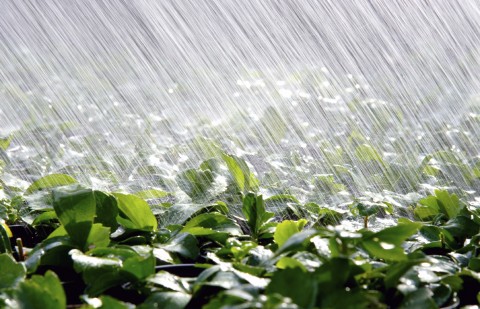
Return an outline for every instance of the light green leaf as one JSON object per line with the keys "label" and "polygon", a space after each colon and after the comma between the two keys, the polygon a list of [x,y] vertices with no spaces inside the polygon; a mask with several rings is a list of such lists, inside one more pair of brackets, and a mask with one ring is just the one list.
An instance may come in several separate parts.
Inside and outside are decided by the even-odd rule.
{"label": "light green leaf", "polygon": [[34,182],[26,189],[25,194],[27,195],[39,190],[49,189],[60,186],[64,186],[73,184],[78,183],[76,179],[68,175],[64,174],[50,174],[39,179]]}
{"label": "light green leaf", "polygon": [[366,144],[362,144],[362,145],[357,146],[355,150],[355,154],[358,159],[365,162],[374,161],[383,164],[383,160],[381,156],[375,148],[370,145]]}
{"label": "light green leaf", "polygon": [[278,245],[280,247],[294,234],[299,232],[307,222],[308,221],[304,219],[298,220],[300,221],[285,220],[280,223],[276,226],[276,229],[274,235],[274,240]]}
{"label": "light green leaf", "polygon": [[131,229],[135,229],[147,231],[152,231],[157,230],[158,223],[149,206],[147,202],[137,196],[128,194],[115,193],[113,194],[116,198],[118,203],[118,207],[120,214],[117,221],[127,228]]}
{"label": "light green leaf", "polygon": [[232,177],[239,190],[239,192],[246,193],[250,191],[258,191],[258,180],[250,170],[246,162],[242,159],[238,157],[224,153],[222,157],[225,162]]}

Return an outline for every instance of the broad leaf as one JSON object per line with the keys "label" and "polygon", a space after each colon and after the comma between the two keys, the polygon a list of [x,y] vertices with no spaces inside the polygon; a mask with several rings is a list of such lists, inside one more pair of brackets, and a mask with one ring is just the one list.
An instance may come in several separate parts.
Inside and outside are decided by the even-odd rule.
{"label": "broad leaf", "polygon": [[423,224],[411,222],[406,222],[393,227],[386,228],[376,233],[368,234],[362,240],[361,244],[366,251],[372,256],[383,259],[393,261],[405,260],[406,256],[401,245],[405,240],[417,232]]}
{"label": "broad leaf", "polygon": [[274,235],[274,240],[280,248],[292,235],[293,235],[301,231],[307,222],[308,221],[304,219],[298,220],[300,221],[285,220],[278,224],[277,223],[276,229]]}
{"label": "broad leaf", "polygon": [[196,259],[199,254],[199,250],[198,243],[197,239],[192,235],[188,233],[180,233],[175,236],[165,244],[157,245],[158,247],[170,252],[176,253],[182,256],[192,260]]}
{"label": "broad leaf", "polygon": [[94,191],[95,198],[96,204],[96,212],[95,223],[100,223],[105,226],[110,227],[113,232],[118,228],[117,217],[119,212],[117,204],[117,201],[115,197],[109,194],[105,193],[101,191]]}
{"label": "broad leaf", "polygon": [[134,195],[117,193],[112,194],[116,197],[118,204],[117,203],[120,213],[117,221],[125,227],[131,229],[135,229],[147,231],[153,231],[157,229],[157,221],[150,208],[146,201]]}
{"label": "broad leaf", "polygon": [[56,274],[48,270],[44,276],[34,275],[31,279],[21,282],[18,288],[15,292],[15,300],[20,308],[42,309],[46,308],[57,309],[62,309],[66,308],[66,297],[61,283]]}
{"label": "broad leaf", "polygon": [[45,240],[34,248],[29,254],[27,260],[25,261],[25,265],[29,273],[34,273],[39,265],[45,265],[71,266],[71,260],[68,254],[69,251],[75,247],[70,238],[65,236],[59,236],[61,237],[56,237]]}
{"label": "broad leaf", "polygon": [[24,265],[16,262],[12,257],[12,256],[4,253],[0,255],[0,290],[17,286],[26,276],[26,269]]}
{"label": "broad leaf", "polygon": [[269,294],[277,293],[284,296],[291,298],[293,302],[301,308],[313,308],[317,297],[317,283],[313,274],[301,270],[301,268],[286,268],[288,269],[280,270],[275,272],[270,283],[266,289],[266,293]]}
{"label": "broad leaf", "polygon": [[58,218],[73,241],[82,248],[85,248],[87,239],[92,226],[96,211],[96,206],[95,197],[91,189],[83,189],[79,187],[64,187],[66,188],[58,189],[53,191],[53,205]]}
{"label": "broad leaf", "polygon": [[70,185],[77,183],[76,179],[68,175],[64,174],[50,174],[39,179],[34,182],[26,189],[25,194],[27,195],[39,190],[50,189],[56,187]]}

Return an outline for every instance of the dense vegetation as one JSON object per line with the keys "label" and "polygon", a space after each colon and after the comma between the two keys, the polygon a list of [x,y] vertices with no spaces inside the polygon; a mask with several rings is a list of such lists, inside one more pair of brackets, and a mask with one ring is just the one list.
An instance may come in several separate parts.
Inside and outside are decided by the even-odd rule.
{"label": "dense vegetation", "polygon": [[[152,189],[129,194],[93,190],[80,185],[73,177],[63,174],[52,174],[37,180],[21,193],[5,184],[3,190],[10,195],[2,199],[0,234],[0,298],[3,306],[13,308],[63,308],[68,304],[81,304],[85,308],[152,308],[343,308],[383,308],[390,307],[419,308],[454,307],[477,303],[480,296],[480,242],[480,213],[474,203],[467,203],[448,191],[439,189],[413,202],[395,202],[390,198],[357,198],[342,208],[334,209],[311,202],[303,203],[291,194],[276,194],[264,199],[259,192],[259,181],[242,158],[223,153],[217,157],[203,162],[198,169],[188,169],[178,174],[176,181],[193,202],[189,204],[169,202],[171,193]],[[328,177],[319,177],[321,184],[316,190],[329,191],[341,185]],[[222,190],[215,190],[215,179],[221,175],[226,183]],[[383,219],[391,226],[371,225],[373,221]],[[361,225],[347,225],[345,219]]]}
{"label": "dense vegetation", "polygon": [[[369,99],[361,81],[349,76],[345,84],[335,85],[335,78],[307,73],[277,86],[260,78],[238,82],[237,96],[254,104],[241,110],[234,110],[219,121],[198,118],[184,126],[179,121],[175,104],[164,114],[134,114],[120,98],[97,96],[95,103],[81,103],[72,112],[69,101],[48,99],[49,109],[40,113],[33,106],[45,106],[43,88],[26,93],[19,87],[3,91],[25,111],[20,128],[0,141],[0,305],[9,308],[62,308],[68,305],[87,308],[291,308],[449,308],[478,304],[480,296],[480,213],[477,192],[480,181],[480,169],[477,146],[480,142],[480,101],[473,99],[468,105],[468,114],[453,115],[446,124],[439,115],[429,115],[429,100],[394,105],[381,100]],[[167,92],[183,104],[194,96],[178,85]],[[81,85],[72,80],[67,82],[93,94],[98,85]],[[224,103],[231,108],[238,105],[233,101]],[[276,107],[264,105],[274,99]],[[337,92],[347,86],[347,94]]]}

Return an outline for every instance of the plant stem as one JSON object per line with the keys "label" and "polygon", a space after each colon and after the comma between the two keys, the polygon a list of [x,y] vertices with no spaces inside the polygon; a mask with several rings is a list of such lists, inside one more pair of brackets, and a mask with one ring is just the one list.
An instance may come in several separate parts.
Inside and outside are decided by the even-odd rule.
{"label": "plant stem", "polygon": [[21,238],[17,238],[16,240],[16,244],[17,244],[19,260],[22,261],[24,261],[24,254],[23,243]]}

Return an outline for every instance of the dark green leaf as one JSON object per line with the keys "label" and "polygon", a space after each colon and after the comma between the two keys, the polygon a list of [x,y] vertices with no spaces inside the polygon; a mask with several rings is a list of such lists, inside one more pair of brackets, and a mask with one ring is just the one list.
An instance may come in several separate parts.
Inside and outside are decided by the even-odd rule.
{"label": "dark green leaf", "polygon": [[82,248],[85,248],[86,242],[95,217],[96,207],[95,197],[91,189],[83,189],[79,187],[63,187],[65,188],[53,190],[53,205],[58,218],[73,241]]}
{"label": "dark green leaf", "polygon": [[167,243],[159,246],[161,248],[169,252],[173,252],[190,259],[195,259],[199,254],[198,242],[196,238],[192,235],[187,233],[179,233]]}
{"label": "dark green leaf", "polygon": [[118,227],[117,218],[119,211],[117,205],[117,201],[115,197],[109,194],[107,194],[101,191],[94,191],[95,198],[96,204],[96,212],[95,223],[100,223],[104,226],[111,228],[111,231],[115,231]]}
{"label": "dark green leaf", "polygon": [[283,270],[279,270],[274,273],[271,281],[266,290],[267,295],[276,293],[288,297],[301,308],[313,308],[314,306],[317,295],[317,283],[312,273],[304,272],[299,268],[288,268]]}
{"label": "dark green leaf", "polygon": [[68,254],[69,251],[75,247],[70,238],[65,236],[60,236],[47,239],[38,245],[30,252],[26,261],[25,260],[25,265],[29,273],[34,273],[39,265],[48,265],[71,266],[71,260]]}
{"label": "dark green leaf", "polygon": [[152,294],[146,299],[144,303],[139,306],[138,309],[161,308],[178,309],[182,309],[186,307],[192,297],[188,294],[179,292],[158,292],[153,294]]}
{"label": "dark green leaf", "polygon": [[429,289],[424,287],[419,289],[415,290],[407,295],[406,295],[399,308],[403,308],[407,309],[412,308],[417,308],[434,309],[438,307],[435,302],[430,296],[431,293]]}

